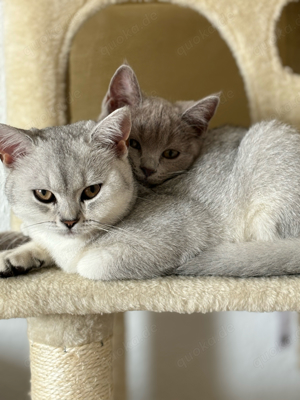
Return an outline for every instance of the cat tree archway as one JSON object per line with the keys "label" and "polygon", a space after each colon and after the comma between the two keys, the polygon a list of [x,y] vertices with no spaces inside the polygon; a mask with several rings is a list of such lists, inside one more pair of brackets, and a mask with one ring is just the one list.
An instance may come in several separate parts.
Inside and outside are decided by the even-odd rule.
{"label": "cat tree archway", "polygon": [[[29,336],[31,348],[32,394],[33,400],[58,399],[112,399],[112,313],[133,310],[171,311],[185,313],[233,310],[262,311],[300,310],[300,279],[296,277],[265,278],[261,279],[205,278],[167,278],[138,282],[93,282],[55,270],[32,273],[26,276],[0,281],[0,318],[29,317]],[[68,56],[73,37],[84,21],[100,9],[116,2],[105,0],[66,0],[38,1],[3,0],[5,23],[5,64],[7,99],[7,123],[21,128],[40,127],[67,123],[67,106],[66,91]],[[253,122],[271,117],[284,108],[286,121],[300,127],[299,100],[295,95],[300,91],[300,77],[282,67],[275,44],[275,25],[286,0],[267,0],[263,2],[250,0],[227,0],[223,2],[212,0],[179,0],[172,3],[190,7],[202,14],[216,26],[234,55],[243,77]],[[30,47],[37,39],[42,43],[37,52],[32,52]],[[230,22],[224,23],[223,15],[231,15]]]}

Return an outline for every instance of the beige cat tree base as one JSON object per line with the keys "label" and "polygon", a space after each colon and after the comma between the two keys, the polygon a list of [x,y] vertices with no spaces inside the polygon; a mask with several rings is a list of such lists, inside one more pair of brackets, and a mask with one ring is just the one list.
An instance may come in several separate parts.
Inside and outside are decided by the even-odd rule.
{"label": "beige cat tree base", "polygon": [[[112,390],[113,375],[112,366],[112,355],[113,313],[131,310],[148,310],[156,312],[167,312],[187,313],[238,310],[257,312],[285,311],[289,310],[300,311],[300,279],[296,277],[283,277],[243,279],[208,277],[194,279],[169,277],[145,281],[111,282],[91,281],[74,274],[70,275],[56,269],[50,269],[0,281],[0,318],[28,317],[28,333],[30,344],[32,383],[31,397],[35,400],[86,400],[113,399]],[[120,353],[115,348],[114,359]]]}
{"label": "beige cat tree base", "polygon": [[[94,282],[53,269],[48,271],[34,272],[24,276],[0,281],[0,318],[27,317],[29,322],[28,332],[31,351],[32,390],[31,395],[33,400],[107,400],[113,398],[112,351],[113,313],[134,310],[169,311],[183,313],[240,310],[260,312],[269,311],[300,310],[300,277],[241,279],[211,277],[194,279],[184,278],[167,278],[136,282]],[[100,9],[116,2],[105,0],[62,0],[40,1],[3,0],[5,24],[5,49],[7,104],[7,123],[22,128],[39,127],[62,124],[67,122],[67,106],[66,91],[68,56],[73,37],[84,21]],[[299,106],[286,109],[287,105],[300,90],[300,77],[283,68],[275,47],[275,25],[286,0],[228,0],[221,2],[213,0],[178,0],[173,3],[190,7],[201,13],[216,26],[234,55],[243,77],[253,121],[269,118],[276,110],[285,108],[286,121],[300,127]],[[45,43],[37,53],[31,53],[27,45],[44,38]],[[233,15],[232,23],[223,24],[223,15]],[[252,51],[263,45],[264,51]]]}

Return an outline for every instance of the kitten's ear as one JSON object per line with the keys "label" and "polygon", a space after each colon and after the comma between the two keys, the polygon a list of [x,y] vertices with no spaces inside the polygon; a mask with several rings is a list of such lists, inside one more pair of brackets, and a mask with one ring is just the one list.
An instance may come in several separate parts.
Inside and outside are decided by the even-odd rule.
{"label": "kitten's ear", "polygon": [[102,144],[106,145],[111,148],[114,148],[118,157],[127,156],[128,150],[128,140],[130,133],[132,124],[131,123],[131,115],[130,111],[128,107],[123,107],[118,109],[109,115],[97,124],[94,128],[91,134],[91,141],[97,141]]}
{"label": "kitten's ear", "polygon": [[27,154],[32,146],[32,141],[29,135],[30,132],[25,130],[15,128],[4,124],[0,124],[0,156],[1,160],[6,167],[13,167],[14,162],[19,158]]}
{"label": "kitten's ear", "polygon": [[109,114],[117,109],[127,105],[130,106],[135,106],[139,105],[142,99],[141,91],[139,85],[137,78],[133,70],[129,65],[123,64],[117,70],[113,76],[110,83],[108,91],[103,101],[102,106],[102,114],[106,111],[106,115]]}
{"label": "kitten's ear", "polygon": [[207,129],[210,121],[214,115],[219,104],[220,100],[220,94],[215,94],[207,97],[197,102],[186,110],[182,115],[182,119],[184,120],[196,129],[200,134],[204,133]]}

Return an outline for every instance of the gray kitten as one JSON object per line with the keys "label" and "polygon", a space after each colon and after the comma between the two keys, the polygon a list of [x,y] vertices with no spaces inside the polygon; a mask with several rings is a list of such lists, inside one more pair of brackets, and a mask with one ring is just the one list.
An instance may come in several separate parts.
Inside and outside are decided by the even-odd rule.
{"label": "gray kitten", "polygon": [[207,131],[208,125],[216,110],[219,103],[219,95],[211,95],[197,102],[191,101],[171,103],[161,97],[150,97],[142,93],[135,73],[129,65],[123,64],[117,70],[112,78],[106,95],[103,100],[99,121],[120,107],[129,106],[132,114],[132,127],[129,140],[129,157],[135,177],[142,183],[148,185],[156,185],[188,170],[195,160],[199,156],[202,144],[202,136]]}
{"label": "gray kitten", "polygon": [[200,156],[189,171],[151,189],[136,186],[128,160],[126,143],[131,129],[130,113],[126,106],[115,111],[99,123],[91,121],[37,131],[23,131],[0,124],[0,150],[7,173],[6,192],[14,212],[24,221],[24,227],[33,241],[18,248],[1,253],[0,269],[2,276],[14,275],[34,267],[50,265],[54,262],[67,272],[76,272],[90,279],[144,279],[168,274],[248,276],[294,274],[300,271],[299,233],[300,229],[300,135],[294,128],[275,121],[257,123],[249,129],[224,127],[203,133]]}

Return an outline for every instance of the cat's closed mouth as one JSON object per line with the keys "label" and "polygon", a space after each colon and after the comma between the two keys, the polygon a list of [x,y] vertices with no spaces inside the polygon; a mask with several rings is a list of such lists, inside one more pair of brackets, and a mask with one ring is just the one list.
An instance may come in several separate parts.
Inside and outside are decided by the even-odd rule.
{"label": "cat's closed mouth", "polygon": [[64,236],[70,237],[74,237],[79,235],[79,232],[75,232],[75,231],[70,230],[68,231],[64,231],[60,233]]}

